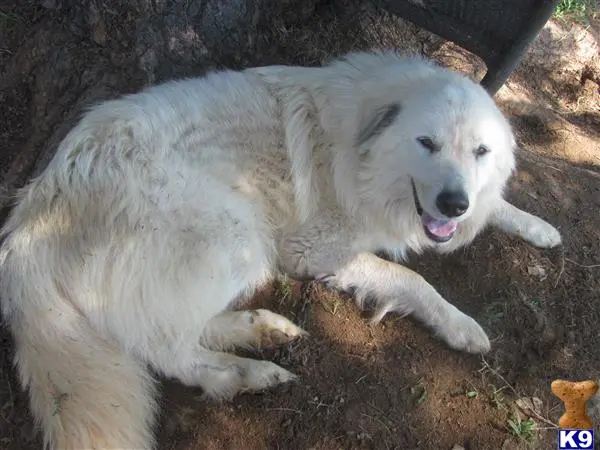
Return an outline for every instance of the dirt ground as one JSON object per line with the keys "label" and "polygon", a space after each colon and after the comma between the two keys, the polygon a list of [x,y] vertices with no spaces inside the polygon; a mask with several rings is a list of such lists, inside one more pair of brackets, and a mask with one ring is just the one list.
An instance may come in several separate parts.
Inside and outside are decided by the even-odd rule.
{"label": "dirt ground", "polygon": [[[451,449],[456,445],[469,449],[557,448],[555,427],[563,406],[550,392],[550,382],[556,378],[579,379],[600,378],[600,107],[599,20],[585,24],[551,21],[496,98],[514,125],[519,141],[518,168],[507,195],[515,204],[550,221],[562,231],[565,246],[554,251],[541,250],[491,229],[482,234],[470,247],[445,258],[432,255],[413,257],[409,265],[427,278],[444,296],[480,322],[493,339],[493,350],[484,358],[452,351],[411,318],[387,317],[382,324],[372,328],[351,301],[316,284],[280,280],[250,302],[283,314],[310,331],[309,338],[254,356],[270,359],[300,375],[300,382],[265,392],[239,396],[231,404],[206,404],[199,391],[164,379],[161,416],[157,428],[161,449]],[[373,47],[393,47],[425,54],[479,79],[485,70],[476,58],[435,36],[358,1],[254,2],[226,2],[241,8],[232,13],[217,1],[66,1],[56,0],[8,2],[0,0],[0,207],[7,213],[10,194],[46,164],[55,146],[87,104],[169,79],[204,73],[205,69],[281,63],[314,65],[342,52]],[[40,449],[28,407],[13,370],[11,339],[5,330],[0,335],[0,448],[15,450]],[[600,404],[591,411],[600,426]]]}

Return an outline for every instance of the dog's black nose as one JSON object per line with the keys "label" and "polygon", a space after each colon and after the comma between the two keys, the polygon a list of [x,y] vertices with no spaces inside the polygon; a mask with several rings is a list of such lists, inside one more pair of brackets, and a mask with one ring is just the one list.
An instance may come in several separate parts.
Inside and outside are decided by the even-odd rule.
{"label": "dog's black nose", "polygon": [[456,217],[460,216],[466,212],[469,206],[469,201],[465,192],[461,190],[459,191],[442,191],[438,196],[436,200],[436,204],[441,213],[448,217]]}

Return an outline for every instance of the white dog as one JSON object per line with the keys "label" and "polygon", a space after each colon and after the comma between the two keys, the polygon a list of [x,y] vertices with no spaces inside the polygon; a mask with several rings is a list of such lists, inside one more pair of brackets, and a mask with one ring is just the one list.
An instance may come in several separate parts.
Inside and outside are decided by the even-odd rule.
{"label": "white dog", "polygon": [[293,374],[270,362],[237,357],[226,350],[285,343],[304,332],[283,317],[266,310],[232,312],[227,306],[251,293],[280,270],[295,278],[318,278],[341,290],[353,290],[360,305],[367,297],[375,303],[375,322],[391,311],[416,316],[455,349],[483,353],[491,348],[486,334],[476,322],[443,299],[422,277],[402,266],[376,257],[374,251],[385,249],[398,256],[431,248],[447,253],[471,241],[488,222],[539,247],[560,245],[560,233],[546,222],[507,203],[501,195],[514,166],[514,140],[508,124],[484,89],[464,77],[417,58],[404,58],[390,52],[352,54],[321,68],[277,66],[211,73],[203,78],[172,82],[92,108],[63,141],[46,171],[24,189],[4,229],[0,258],[3,313],[14,334],[19,375],[30,394],[32,413],[43,429],[45,445],[62,449],[103,448],[153,448],[152,425],[156,408],[149,367],[188,385],[201,386],[211,398],[229,398],[241,391],[263,389],[295,378]]}

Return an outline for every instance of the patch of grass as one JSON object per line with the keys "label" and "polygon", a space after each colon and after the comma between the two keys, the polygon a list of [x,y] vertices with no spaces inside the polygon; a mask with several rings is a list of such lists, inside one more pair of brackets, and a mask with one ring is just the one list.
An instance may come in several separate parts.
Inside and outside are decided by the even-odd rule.
{"label": "patch of grass", "polygon": [[424,387],[423,390],[421,394],[417,400],[417,404],[421,404],[425,402],[427,398],[428,394],[426,389]]}
{"label": "patch of grass", "polygon": [[485,322],[489,328],[492,328],[499,323],[503,321],[504,317],[504,304],[501,302],[494,302],[487,305],[484,309],[484,318]]}
{"label": "patch of grass", "polygon": [[427,388],[423,379],[420,379],[416,384],[411,387],[411,393],[415,393],[419,392],[419,396],[416,400],[417,405],[421,405],[422,404],[426,401],[428,397],[428,393]]}
{"label": "patch of grass", "polygon": [[523,420],[519,417],[516,417],[515,420],[509,419],[508,422],[510,432],[515,436],[524,441],[529,441],[533,437],[533,433],[536,429],[536,423],[533,419],[529,418],[527,420]]}
{"label": "patch of grass", "polygon": [[572,17],[573,18],[580,18],[590,14],[598,13],[600,10],[600,6],[598,0],[561,0],[558,4],[555,10],[554,16],[558,18]]}
{"label": "patch of grass", "polygon": [[494,406],[498,409],[506,409],[506,399],[502,392],[505,388],[505,387],[500,388],[498,389],[494,386],[492,386],[491,399],[490,399],[493,406]]}
{"label": "patch of grass", "polygon": [[275,286],[275,293],[279,300],[280,304],[287,302],[291,298],[293,294],[293,283],[291,279],[284,275],[277,278]]}
{"label": "patch of grass", "polygon": [[19,16],[9,13],[0,10],[0,23],[2,24],[13,25],[18,24],[23,22],[23,21]]}
{"label": "patch of grass", "polygon": [[470,399],[473,399],[478,397],[478,392],[476,390],[472,390],[465,393],[466,397]]}
{"label": "patch of grass", "polygon": [[331,314],[335,316],[341,301],[337,295],[333,295],[326,299],[321,300],[322,305],[325,310]]}

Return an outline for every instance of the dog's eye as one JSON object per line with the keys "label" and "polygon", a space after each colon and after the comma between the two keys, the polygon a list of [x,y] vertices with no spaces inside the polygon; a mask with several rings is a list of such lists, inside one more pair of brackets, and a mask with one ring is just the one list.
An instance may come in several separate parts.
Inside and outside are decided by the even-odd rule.
{"label": "dog's eye", "polygon": [[421,145],[427,149],[432,153],[437,153],[440,149],[440,148],[431,138],[424,136],[417,138],[417,140]]}
{"label": "dog's eye", "polygon": [[485,155],[485,154],[489,153],[490,150],[485,146],[484,145],[480,145],[474,152],[476,157],[478,157],[478,158]]}

